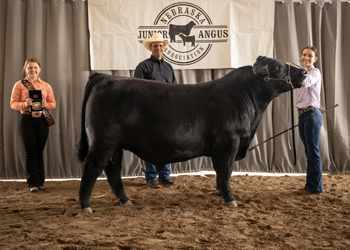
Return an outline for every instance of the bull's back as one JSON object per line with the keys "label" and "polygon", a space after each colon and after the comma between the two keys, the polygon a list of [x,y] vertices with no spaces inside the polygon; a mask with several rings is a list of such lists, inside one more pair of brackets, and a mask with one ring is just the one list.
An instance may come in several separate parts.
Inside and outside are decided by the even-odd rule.
{"label": "bull's back", "polygon": [[215,114],[220,108],[217,102],[223,96],[216,95],[213,86],[201,84],[193,85],[176,85],[133,78],[125,78],[123,79],[117,79],[112,82],[107,82],[97,85],[93,91],[88,101],[88,104],[93,112],[98,113],[103,109],[123,119],[118,122],[122,122],[127,116],[137,116],[145,122],[150,122],[156,120],[161,123],[169,123],[164,120],[179,121],[192,120],[197,116],[209,116]]}

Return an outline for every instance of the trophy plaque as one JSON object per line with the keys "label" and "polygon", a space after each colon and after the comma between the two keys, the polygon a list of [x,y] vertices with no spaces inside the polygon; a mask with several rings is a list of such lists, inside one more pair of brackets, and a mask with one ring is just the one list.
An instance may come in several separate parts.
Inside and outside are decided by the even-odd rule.
{"label": "trophy plaque", "polygon": [[[31,107],[30,105],[30,112],[32,112],[32,116],[35,117],[39,117],[42,115],[42,108],[41,104],[42,98],[42,94],[41,90],[29,90],[29,97],[34,101],[32,101],[33,103]],[[40,113],[40,116],[39,115]]]}

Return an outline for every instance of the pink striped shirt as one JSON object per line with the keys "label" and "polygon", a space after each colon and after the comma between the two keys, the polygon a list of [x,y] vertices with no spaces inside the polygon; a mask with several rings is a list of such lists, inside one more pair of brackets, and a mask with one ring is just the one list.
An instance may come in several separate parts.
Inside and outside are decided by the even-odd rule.
{"label": "pink striped shirt", "polygon": [[[27,88],[20,82],[22,81],[17,81],[19,82],[16,82],[13,88],[11,96],[10,105],[12,109],[22,111],[29,111],[29,107],[26,107],[25,104],[26,101],[29,97],[29,92]],[[56,102],[54,96],[52,87],[46,82],[38,78],[36,84],[32,84],[36,90],[41,90],[42,94],[42,98],[47,102],[47,105],[45,109],[50,110],[52,110],[56,108]],[[25,80],[26,80],[30,81],[26,76]]]}

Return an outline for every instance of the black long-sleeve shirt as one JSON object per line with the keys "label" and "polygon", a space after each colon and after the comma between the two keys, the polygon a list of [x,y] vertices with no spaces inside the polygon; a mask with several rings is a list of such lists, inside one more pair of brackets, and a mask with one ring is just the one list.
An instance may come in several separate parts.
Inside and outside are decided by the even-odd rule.
{"label": "black long-sleeve shirt", "polygon": [[172,66],[168,63],[162,58],[160,61],[156,58],[151,55],[151,57],[150,58],[143,61],[136,67],[134,75],[135,78],[140,78],[144,79],[160,81],[174,84],[178,84],[177,83]]}

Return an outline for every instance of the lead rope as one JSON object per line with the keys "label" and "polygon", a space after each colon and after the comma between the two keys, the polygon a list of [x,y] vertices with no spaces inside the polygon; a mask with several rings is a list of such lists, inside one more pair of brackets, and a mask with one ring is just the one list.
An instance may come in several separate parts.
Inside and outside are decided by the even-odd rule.
{"label": "lead rope", "polygon": [[[287,121],[287,128],[289,128],[289,123],[290,119],[289,112],[288,113],[289,109],[289,103],[287,100],[287,118],[288,116]],[[291,150],[290,140],[289,138],[289,134],[290,134],[288,130],[287,134],[288,144],[289,150]],[[288,94],[288,99],[290,99],[289,97],[290,93],[288,90],[287,96]]]}
{"label": "lead rope", "polygon": [[[294,113],[293,106],[294,102],[293,97],[293,90],[292,90],[288,92],[288,100],[290,95],[291,105],[291,116],[290,115],[289,117],[289,112],[286,112],[288,113],[287,128],[289,128],[289,123],[290,117],[291,117],[292,123],[291,129],[292,131],[293,149],[294,161],[294,167],[296,164],[296,154],[295,141],[294,124]],[[290,139],[290,135],[289,130],[287,131],[288,137],[288,144],[289,150],[291,150]],[[287,110],[289,111],[289,103],[287,100]]]}
{"label": "lead rope", "polygon": [[[294,88],[291,82],[291,79],[289,75],[290,73],[290,64],[287,65],[289,65],[288,72],[289,70],[288,75],[286,78],[286,82],[291,85],[292,89],[292,90],[288,92],[288,100],[290,94],[291,106],[291,111],[292,129],[292,136],[293,146],[294,166],[296,165],[296,153],[295,142],[294,123],[294,113],[293,106],[294,102],[293,97],[293,90]],[[288,142],[289,150],[291,150],[290,140],[289,135],[289,130],[288,133]],[[289,118],[290,120],[289,112],[287,112],[288,114],[287,128],[289,128]],[[289,110],[289,103],[287,100],[287,110]]]}
{"label": "lead rope", "polygon": [[296,163],[296,154],[295,141],[295,137],[294,120],[294,111],[293,107],[294,105],[293,94],[293,90],[290,91],[291,95],[291,111],[292,127],[292,132],[293,148],[294,160],[294,164],[293,164],[295,167]]}

